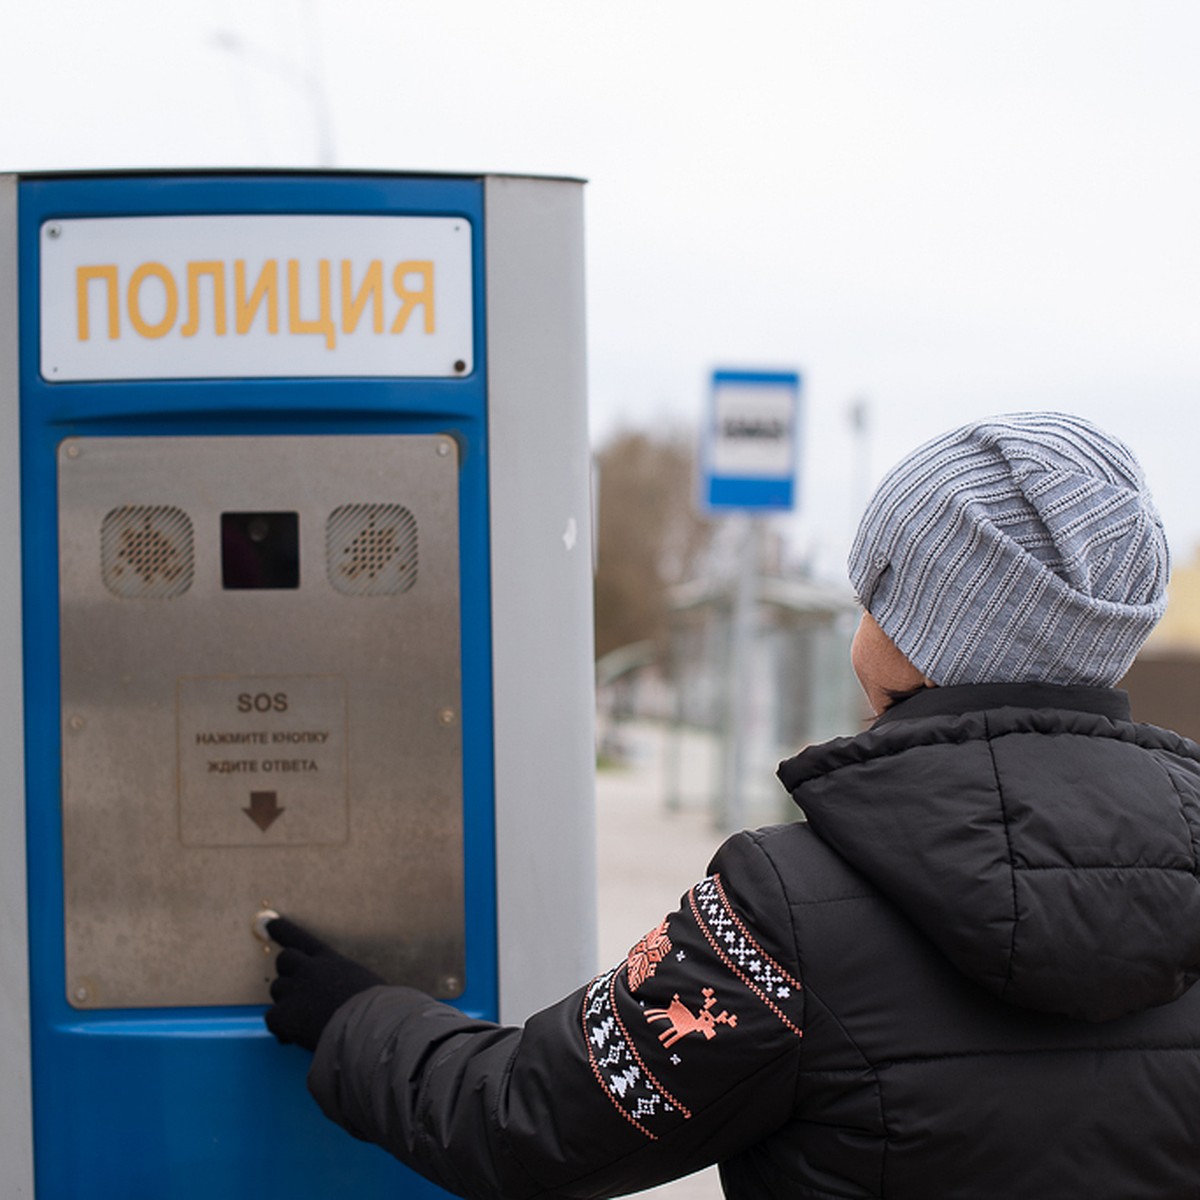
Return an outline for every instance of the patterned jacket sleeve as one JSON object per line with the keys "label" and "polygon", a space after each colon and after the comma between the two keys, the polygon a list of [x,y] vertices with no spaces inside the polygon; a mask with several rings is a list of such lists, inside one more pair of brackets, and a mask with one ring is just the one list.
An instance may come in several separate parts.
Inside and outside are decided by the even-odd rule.
{"label": "patterned jacket sleeve", "polygon": [[366,992],[341,1008],[320,1041],[309,1085],[326,1114],[357,1136],[377,1143],[448,1190],[469,1198],[604,1197],[642,1189],[722,1160],[759,1141],[784,1124],[793,1113],[802,1042],[803,998],[786,896],[755,835],[742,833],[725,844],[711,863],[709,876],[684,895],[680,906],[637,943],[622,962],[576,993],[532,1017],[521,1030],[470,1019],[412,989],[385,987]]}

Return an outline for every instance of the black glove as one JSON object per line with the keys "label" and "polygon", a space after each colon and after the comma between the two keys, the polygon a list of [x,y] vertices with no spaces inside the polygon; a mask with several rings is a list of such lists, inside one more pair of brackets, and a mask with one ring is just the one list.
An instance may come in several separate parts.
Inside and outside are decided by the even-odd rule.
{"label": "black glove", "polygon": [[267,933],[283,948],[276,960],[277,977],[269,989],[274,1003],[265,1015],[266,1026],[282,1044],[295,1043],[311,1051],[315,1050],[321,1034],[337,1009],[357,993],[387,982],[365,967],[339,954],[306,930],[284,917],[277,917],[266,926]]}

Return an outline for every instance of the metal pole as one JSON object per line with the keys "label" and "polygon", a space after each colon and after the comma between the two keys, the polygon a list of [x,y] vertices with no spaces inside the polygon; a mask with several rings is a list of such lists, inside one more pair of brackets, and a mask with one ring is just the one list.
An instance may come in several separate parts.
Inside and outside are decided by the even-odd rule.
{"label": "metal pole", "polygon": [[755,627],[759,564],[759,550],[762,522],[750,517],[744,517],[741,529],[731,617],[729,668],[726,683],[726,705],[723,796],[720,809],[721,823],[728,832],[744,828],[746,817],[744,787],[745,752],[750,698],[752,649]]}
{"label": "metal pole", "polygon": [[[210,39],[215,47],[230,53],[248,63],[256,63],[305,94],[311,107],[316,145],[317,166],[334,167],[336,158],[334,138],[327,97],[322,79],[316,70],[303,68],[285,57],[263,49],[230,29],[218,29]],[[310,7],[306,10],[311,23],[312,15]]]}
{"label": "metal pole", "polygon": [[866,397],[858,397],[849,405],[848,418],[854,438],[854,486],[852,522],[857,522],[869,498],[870,466],[870,405]]}
{"label": "metal pole", "polygon": [[677,625],[670,630],[668,646],[669,661],[673,688],[672,715],[666,741],[665,770],[665,808],[667,812],[681,811],[683,804],[682,795],[683,743],[685,722],[684,701],[684,655],[681,651],[682,632]]}

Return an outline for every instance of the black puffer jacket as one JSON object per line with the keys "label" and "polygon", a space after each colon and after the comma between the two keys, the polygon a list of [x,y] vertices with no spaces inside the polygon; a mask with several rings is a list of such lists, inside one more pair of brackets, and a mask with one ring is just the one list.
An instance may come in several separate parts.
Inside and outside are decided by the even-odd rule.
{"label": "black puffer jacket", "polygon": [[1131,724],[1122,692],[1006,685],[928,690],[894,709],[868,733],[809,749],[779,769],[809,821],[740,835],[721,848],[706,879],[614,969],[516,1031],[472,1021],[405,988],[377,988],[346,1004],[322,1038],[309,1082],[327,1112],[356,1134],[378,1142],[449,1188],[471,1197],[601,1196],[638,1189],[719,1160],[728,1195],[749,1198],[1176,1198],[1200,1196],[1200,989],[1188,989],[1200,970],[1200,747],[1159,729]]}

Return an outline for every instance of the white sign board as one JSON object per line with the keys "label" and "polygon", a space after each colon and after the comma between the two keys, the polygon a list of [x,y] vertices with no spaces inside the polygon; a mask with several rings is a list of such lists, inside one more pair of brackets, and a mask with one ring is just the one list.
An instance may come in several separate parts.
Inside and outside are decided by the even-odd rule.
{"label": "white sign board", "polygon": [[759,509],[790,510],[794,505],[799,415],[800,375],[792,372],[715,371],[713,375],[706,429],[702,449],[703,502],[708,509]]}
{"label": "white sign board", "polygon": [[462,217],[303,215],[239,215],[102,218],[45,222],[40,235],[41,374],[48,382],[255,377],[458,377],[471,373],[473,352],[472,229]]}

